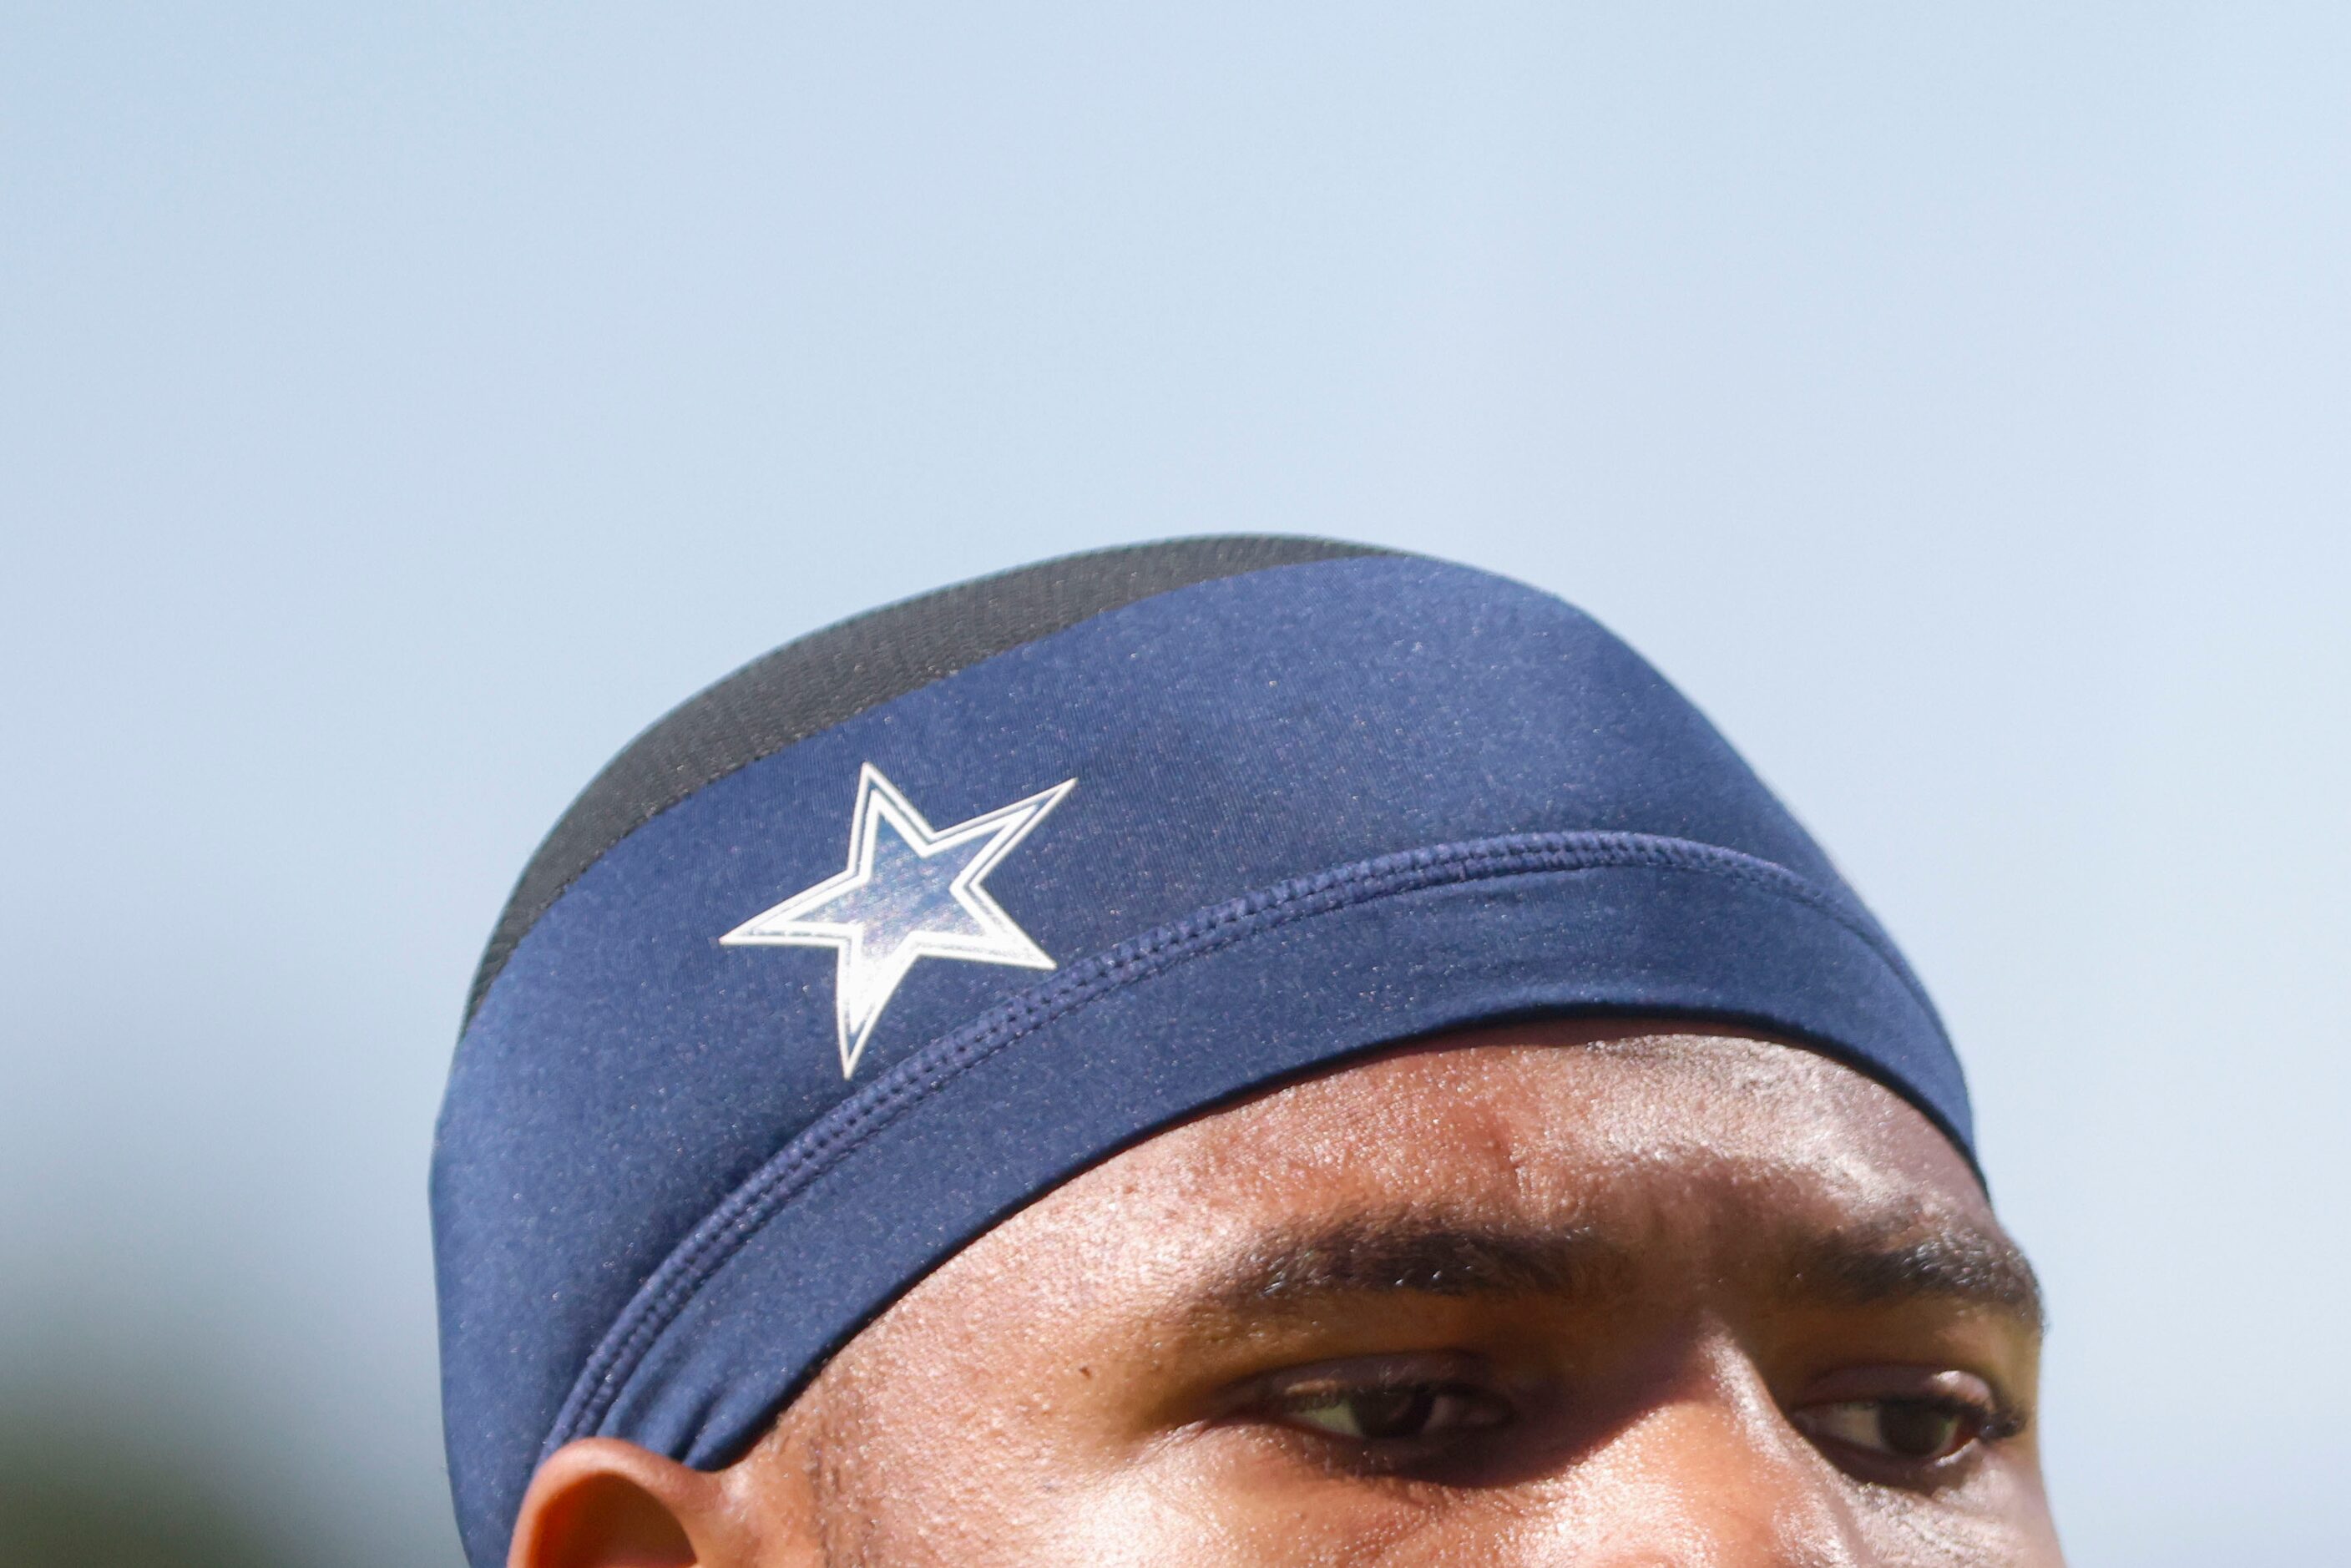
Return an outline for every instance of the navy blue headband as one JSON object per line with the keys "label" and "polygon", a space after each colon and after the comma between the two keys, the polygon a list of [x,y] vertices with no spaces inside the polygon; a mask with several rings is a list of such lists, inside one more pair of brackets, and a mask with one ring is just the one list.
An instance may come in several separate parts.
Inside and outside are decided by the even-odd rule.
{"label": "navy blue headband", "polygon": [[476,1568],[500,1563],[521,1496],[539,1459],[569,1439],[607,1434],[708,1469],[739,1457],[833,1350],[911,1284],[1004,1215],[1150,1131],[1243,1091],[1374,1046],[1483,1019],[1560,1010],[1676,1014],[1754,1024],[1808,1042],[1903,1093],[1973,1157],[1966,1088],[1932,1007],[1898,953],[1811,841],[1704,719],[1640,658],[1573,607],[1510,581],[1429,559],[1294,539],[1217,539],[1099,552],[944,591],[792,643],[699,696],[641,737],[583,795],[528,869],[486,956],[448,1088],[433,1171],[448,1446],[462,1528]]}

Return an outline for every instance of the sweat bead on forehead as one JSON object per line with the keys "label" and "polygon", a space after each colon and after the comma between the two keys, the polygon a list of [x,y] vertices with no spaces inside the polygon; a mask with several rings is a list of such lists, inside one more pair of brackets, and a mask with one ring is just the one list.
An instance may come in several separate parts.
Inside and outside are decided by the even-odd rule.
{"label": "sweat bead on forehead", "polygon": [[433,1183],[450,1464],[468,1551],[477,1568],[497,1563],[539,1459],[575,1437],[613,1436],[705,1469],[741,1457],[833,1351],[910,1286],[999,1219],[1114,1152],[1235,1094],[1387,1044],[1483,1021],[1553,1013],[1666,1015],[1736,1023],[1802,1041],[1900,1093],[1973,1157],[1961,1071],[1930,1003],[1896,949],[1817,848],[1698,712],[1634,653],[1575,608],[1514,582],[1448,563],[1317,540],[1196,539],[1070,558],[937,591],[791,643],[695,696],[635,740],[574,803],[524,872],[477,976],[440,1124]]}

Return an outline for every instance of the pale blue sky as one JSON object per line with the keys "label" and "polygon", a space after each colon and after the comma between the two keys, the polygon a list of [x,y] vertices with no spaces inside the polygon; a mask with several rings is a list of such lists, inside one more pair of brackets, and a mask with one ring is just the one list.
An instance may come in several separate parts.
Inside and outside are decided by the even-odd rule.
{"label": "pale blue sky", "polygon": [[888,6],[0,6],[0,695],[8,721],[0,891],[0,1411],[72,1407],[153,1446],[206,1428],[238,1455],[219,1481],[350,1565],[455,1562],[440,1475],[423,1181],[430,1124],[469,967],[511,877],[576,788],[643,723],[747,656],[841,614],[987,569],[1104,542],[1234,528],[1330,533],[1449,554],[1563,592],[1624,632],[1696,696],[1816,830],[1913,954],[1970,1061],[1994,1189],[2054,1297],[2046,1433],[2076,1568],[2307,1563],[2338,1552],[2351,1363],[2335,1349],[2346,1287],[2351,706],[2351,9],[2337,5]]}

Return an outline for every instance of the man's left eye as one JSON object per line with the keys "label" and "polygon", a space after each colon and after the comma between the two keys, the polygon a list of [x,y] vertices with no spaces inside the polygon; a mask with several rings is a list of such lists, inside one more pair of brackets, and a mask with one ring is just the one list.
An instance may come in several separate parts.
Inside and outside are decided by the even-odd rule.
{"label": "man's left eye", "polygon": [[1419,1384],[1397,1386],[1301,1390],[1282,1401],[1278,1415],[1291,1426],[1343,1439],[1370,1443],[1413,1441],[1494,1427],[1509,1420],[1510,1412],[1505,1402],[1481,1390],[1459,1385]]}
{"label": "man's left eye", "polygon": [[1884,1458],[1913,1464],[1930,1464],[1954,1456],[1978,1439],[1987,1425],[1987,1414],[1957,1403],[1936,1399],[1892,1397],[1844,1401],[1815,1406],[1792,1413],[1792,1420],[1810,1437]]}

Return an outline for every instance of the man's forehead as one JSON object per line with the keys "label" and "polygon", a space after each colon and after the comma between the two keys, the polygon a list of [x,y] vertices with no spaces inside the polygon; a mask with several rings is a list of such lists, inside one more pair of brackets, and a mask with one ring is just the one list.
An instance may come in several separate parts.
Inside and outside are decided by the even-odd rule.
{"label": "man's forehead", "polygon": [[1319,1076],[1183,1124],[1134,1146],[1008,1220],[950,1270],[1005,1269],[1058,1276],[1081,1295],[1152,1281],[1175,1296],[1245,1294],[1270,1281],[1466,1270],[1488,1278],[1625,1280],[1632,1258],[1714,1255],[1724,1264],[1859,1281],[1973,1269],[1990,1294],[2028,1299],[2031,1282],[1968,1166],[1923,1117],[1871,1082],[1793,1045],[1656,1022],[1554,1020],[1440,1040]]}
{"label": "man's forehead", "polygon": [[1228,1211],[1262,1203],[1280,1209],[1308,1200],[1375,1205],[1437,1190],[1518,1207],[1590,1208],[1615,1190],[1653,1198],[1669,1187],[1736,1189],[1768,1183],[1772,1203],[1788,1204],[1801,1186],[1844,1194],[1843,1207],[1857,1213],[1917,1204],[1914,1193],[1948,1193],[1951,1206],[1974,1212],[1986,1207],[1971,1170],[1923,1116],[1876,1082],[1803,1047],[1755,1035],[1659,1020],[1561,1019],[1464,1031],[1327,1071],[1168,1130],[1114,1160],[1123,1180],[1146,1179],[1181,1200],[1211,1200]]}

